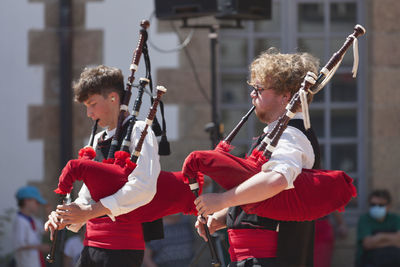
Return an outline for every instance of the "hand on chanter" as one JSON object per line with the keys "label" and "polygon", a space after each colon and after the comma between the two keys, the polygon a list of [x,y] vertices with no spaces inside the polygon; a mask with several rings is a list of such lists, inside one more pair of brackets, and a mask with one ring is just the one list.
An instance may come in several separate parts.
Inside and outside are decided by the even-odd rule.
{"label": "hand on chanter", "polygon": [[204,216],[212,214],[227,207],[223,197],[223,193],[206,193],[208,194],[203,194],[196,198],[194,202],[195,205],[199,215],[203,215]]}
{"label": "hand on chanter", "polygon": [[44,225],[44,230],[46,231],[50,231],[50,239],[53,240],[54,231],[56,230],[60,230],[66,227],[68,225],[66,224],[61,222],[60,218],[58,218],[58,214],[54,211],[53,211],[48,215],[48,219]]}
{"label": "hand on chanter", "polygon": [[208,229],[209,227],[210,234],[212,234],[218,230],[219,230],[226,227],[226,214],[221,215],[223,216],[218,216],[216,213],[215,215],[211,215],[206,217],[200,216],[197,217],[197,220],[195,224],[195,228],[196,228],[198,233],[206,242],[208,241],[207,237],[205,233],[204,226],[207,222]]}
{"label": "hand on chanter", "polygon": [[67,225],[72,224],[80,224],[84,223],[91,218],[90,214],[91,210],[91,206],[89,205],[80,204],[74,203],[69,203],[71,204],[58,205],[56,211],[58,215],[58,217],[62,223]]}
{"label": "hand on chanter", "polygon": [[215,231],[215,229],[210,229],[211,224],[211,220],[209,224],[208,219],[208,215],[206,218],[198,215],[197,220],[195,223],[195,228],[197,229],[197,233],[207,242],[208,240],[204,229],[204,225],[207,223],[208,228],[209,226],[210,234],[213,234]]}
{"label": "hand on chanter", "polygon": [[61,205],[58,205],[56,211],[58,215],[58,218],[61,218],[61,222],[67,224],[82,224],[91,219],[99,217],[105,215],[111,214],[111,211],[107,208],[99,201],[93,204],[88,205],[73,203]]}

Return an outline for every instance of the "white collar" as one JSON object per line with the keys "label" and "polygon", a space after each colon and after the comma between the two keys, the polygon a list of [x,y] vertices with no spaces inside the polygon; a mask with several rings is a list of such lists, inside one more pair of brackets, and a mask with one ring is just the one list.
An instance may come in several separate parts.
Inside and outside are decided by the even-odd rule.
{"label": "white collar", "polygon": [[[269,124],[263,129],[264,133],[268,133],[268,132],[272,131],[272,130],[276,125],[278,123],[279,119],[276,120]],[[294,117],[291,119],[302,119],[303,121],[304,116],[303,118],[303,113],[301,112],[296,112]]]}
{"label": "white collar", "polygon": [[[111,130],[107,129],[105,129],[105,132],[104,139],[106,139],[110,138],[114,136],[116,131],[116,128],[115,128]],[[133,115],[129,115],[124,119],[123,124],[124,125],[132,116]]]}

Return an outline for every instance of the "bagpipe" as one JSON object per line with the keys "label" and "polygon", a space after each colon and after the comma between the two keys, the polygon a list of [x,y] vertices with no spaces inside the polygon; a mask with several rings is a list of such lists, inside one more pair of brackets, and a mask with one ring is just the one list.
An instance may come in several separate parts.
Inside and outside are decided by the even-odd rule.
{"label": "bagpipe", "polygon": [[[141,28],[138,43],[133,53],[133,57],[130,66],[130,70],[131,72],[129,77],[121,99],[120,110],[115,134],[111,142],[110,151],[116,151],[118,148],[118,141],[122,134],[121,129],[128,110],[128,105],[130,100],[133,83],[135,79],[135,73],[137,69],[143,49],[145,46],[147,39],[147,29],[150,23],[146,20],[142,20],[140,24]],[[93,148],[94,140],[97,130],[98,120],[96,120],[93,125],[88,146],[87,146],[79,151],[79,160],[86,161],[84,162],[90,161],[95,158],[96,154]],[[141,78],[138,87],[138,96],[135,102],[134,115],[130,120],[128,130],[131,133],[136,120],[136,117],[140,108],[142,95],[143,95],[144,88],[149,80],[145,78]],[[46,260],[51,263],[55,261],[55,252],[59,242],[57,238],[57,229],[53,235],[53,241],[51,247],[50,253],[47,255]],[[60,197],[60,204],[70,202],[70,191],[66,192],[56,190]],[[130,134],[126,139],[125,143],[130,142]],[[114,153],[109,153],[109,156],[114,157]],[[70,162],[66,164],[68,166]],[[129,144],[128,149],[129,151]]]}
{"label": "bagpipe", "polygon": [[[147,84],[151,84],[150,72],[146,64],[147,77],[140,79],[137,98],[134,105],[132,117],[130,118],[127,133],[121,145],[121,150],[117,151],[119,146],[118,141],[122,132],[121,129],[131,94],[131,89],[141,52],[146,46],[147,32],[144,30],[149,26],[148,22],[141,24],[140,38],[138,43],[138,47],[135,51],[131,68],[131,75],[129,78],[121,105],[116,133],[113,138],[107,159],[102,162],[98,162],[93,160],[96,156],[96,152],[93,148],[93,137],[91,145],[80,150],[78,159],[70,160],[63,169],[59,179],[58,188],[54,191],[58,194],[64,196],[70,193],[73,187],[73,183],[78,180],[84,182],[90,193],[93,200],[98,201],[102,198],[114,194],[128,181],[128,177],[136,167],[148,129],[156,118],[157,107],[160,103],[161,96],[167,91],[163,86],[157,86],[157,95],[152,101],[152,105],[145,121],[145,125],[138,141],[135,145],[134,151],[130,154],[129,149],[131,145],[131,136],[142,101],[141,99],[145,88]],[[203,181],[201,174],[196,180],[200,183],[195,186],[186,184],[182,172],[171,172],[161,171],[157,180],[157,190],[155,195],[149,203],[138,208],[126,214],[118,216],[130,220],[142,223],[146,223],[153,222],[165,216],[178,213],[197,215],[197,211],[194,202],[196,196],[194,193],[202,189]],[[165,142],[165,123],[163,120],[163,130],[161,140]],[[92,131],[92,137],[96,131]]]}
{"label": "bagpipe", "polygon": [[[130,154],[123,150],[115,152],[113,159],[108,159],[102,162],[92,161],[95,156],[95,152],[91,147],[87,147],[81,150],[79,159],[70,160],[64,168],[59,178],[58,188],[54,191],[59,194],[66,194],[72,191],[74,181],[83,181],[87,187],[94,201],[98,201],[102,198],[113,194],[119,190],[128,180],[128,176],[135,169],[142,145],[148,130],[154,119],[158,103],[161,97],[166,91],[165,87],[157,86],[157,95],[147,117],[145,126],[137,143],[134,151]],[[157,181],[157,192],[151,202],[128,213],[131,219],[140,222],[150,222],[156,220],[165,216],[181,212],[185,214],[197,214],[195,206],[193,202],[195,198],[188,185],[183,182],[184,178],[182,172],[171,172],[161,171]],[[204,179],[198,178],[202,181]]]}
{"label": "bagpipe", "polygon": [[[333,75],[347,50],[357,38],[365,33],[365,29],[360,25],[356,25],[352,34],[348,36],[344,44],[331,58],[326,65],[322,68],[318,77],[312,73],[307,74],[299,90],[291,99],[286,108],[286,113],[280,117],[277,124],[266,136],[259,146],[246,158],[240,158],[228,153],[232,149],[231,142],[243,124],[254,109],[254,106],[250,110],[227,138],[219,143],[214,150],[196,151],[189,154],[184,163],[182,170],[189,184],[194,182],[199,172],[208,176],[223,188],[228,190],[237,186],[261,171],[261,167],[269,160],[277,144],[289,121],[301,107],[308,118],[307,93],[315,94],[326,84]],[[242,209],[247,213],[282,221],[308,221],[320,218],[336,210],[342,210],[352,197],[356,197],[356,189],[353,184],[353,180],[345,172],[337,170],[319,170],[303,169],[301,173],[294,181],[294,188],[283,191],[271,198],[260,202],[241,205]],[[309,121],[304,118],[305,128],[309,129]],[[358,58],[355,52],[355,67],[358,63]],[[355,73],[356,66],[352,72]]]}
{"label": "bagpipe", "polygon": [[128,111],[128,107],[132,93],[132,89],[133,83],[135,79],[135,73],[138,68],[138,66],[142,53],[143,47],[148,37],[147,29],[150,25],[147,20],[143,20],[140,26],[141,26],[138,43],[136,49],[134,50],[132,62],[130,66],[130,70],[131,72],[126,85],[122,99],[120,105],[120,110],[117,123],[116,131],[112,139],[111,146],[107,158],[113,158],[115,153],[119,147],[118,144],[122,134],[122,126],[126,116],[126,112]]}
{"label": "bagpipe", "polygon": [[[91,195],[93,200],[98,201],[102,198],[113,194],[119,190],[128,180],[129,174],[135,169],[142,145],[146,135],[148,127],[152,124],[161,95],[167,90],[163,87],[158,85],[157,90],[157,95],[147,117],[145,126],[136,145],[135,150],[130,154],[123,150],[115,152],[113,159],[109,159],[99,162],[91,160],[95,157],[95,152],[90,146],[80,150],[80,159],[70,160],[64,168],[59,178],[58,188],[54,191],[59,194],[66,194],[71,192],[74,182],[78,180],[84,182],[88,189]],[[196,177],[196,183],[192,183],[190,186],[186,183],[182,172],[171,172],[161,171],[157,180],[157,190],[155,195],[149,203],[138,208],[126,214],[122,215],[126,219],[142,223],[148,222],[152,222],[165,216],[180,213],[193,215],[197,215],[197,211],[194,203],[195,199],[201,191],[204,183],[203,176],[199,173]],[[209,242],[212,258],[213,266],[219,266],[219,260],[217,256],[214,244]]]}
{"label": "bagpipe", "polygon": [[[129,148],[131,144],[131,135],[142,101],[141,99],[145,88],[151,81],[148,77],[140,79],[138,95],[133,108],[132,117],[129,121],[127,133],[122,143],[120,152],[118,150],[118,138],[113,138],[108,158],[101,162],[93,161],[96,155],[96,153],[92,146],[93,144],[79,150],[79,158],[70,160],[63,169],[59,179],[58,188],[54,191],[58,194],[65,195],[71,192],[74,181],[83,181],[87,187],[93,200],[98,201],[102,198],[113,194],[119,190],[128,180],[128,176],[135,168],[138,161],[143,143],[148,132],[148,128],[151,127],[156,117],[157,108],[160,102],[161,97],[167,90],[162,86],[157,86],[157,95],[153,99],[151,108],[145,121],[145,125],[132,153],[129,153]],[[188,185],[184,183],[184,179],[181,172],[171,172],[161,171],[157,181],[157,192],[151,202],[129,213],[137,222],[150,222],[168,215],[182,212],[186,214],[197,214],[195,206],[193,202],[195,198]],[[135,73],[147,36],[146,29],[149,25],[148,21],[143,21],[141,24],[140,38],[130,66],[131,74],[128,81],[124,95],[124,99],[121,103],[120,113],[116,133],[114,137],[121,133],[122,124],[124,119],[123,115],[127,110],[128,105]],[[204,179],[198,178],[200,182],[200,190]],[[149,76],[149,69],[146,76]]]}

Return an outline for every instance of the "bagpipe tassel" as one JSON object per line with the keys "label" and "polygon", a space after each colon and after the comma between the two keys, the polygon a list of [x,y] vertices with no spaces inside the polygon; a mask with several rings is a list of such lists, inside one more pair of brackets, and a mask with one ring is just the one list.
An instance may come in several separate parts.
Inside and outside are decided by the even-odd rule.
{"label": "bagpipe tassel", "polygon": [[353,77],[354,78],[356,77],[359,63],[359,59],[358,46],[358,42],[357,38],[354,38],[353,47],[353,55],[354,59],[352,71]]}
{"label": "bagpipe tassel", "polygon": [[163,132],[161,139],[159,143],[159,155],[170,155],[171,151],[170,149],[170,145],[167,139],[167,137],[165,133]]}
{"label": "bagpipe tassel", "polygon": [[303,120],[305,129],[307,130],[309,129],[311,125],[310,121],[308,105],[307,100],[307,94],[304,90],[300,90],[299,92],[301,103],[302,110],[303,116]]}

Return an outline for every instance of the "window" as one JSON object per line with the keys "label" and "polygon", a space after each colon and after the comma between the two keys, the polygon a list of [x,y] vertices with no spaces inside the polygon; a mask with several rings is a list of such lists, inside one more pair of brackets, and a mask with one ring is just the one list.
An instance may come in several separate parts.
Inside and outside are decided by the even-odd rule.
{"label": "window", "polygon": [[[362,24],[361,17],[362,0],[273,0],[272,20],[244,22],[244,30],[221,30],[219,41],[219,74],[218,78],[220,117],[227,134],[232,129],[251,106],[251,99],[245,82],[248,78],[248,67],[251,61],[262,51],[272,46],[283,52],[307,51],[320,58],[322,67],[343,44],[347,36],[352,33],[353,26],[358,23]],[[358,211],[362,209],[366,199],[365,179],[364,141],[365,137],[363,111],[363,100],[365,96],[363,80],[363,69],[359,67],[358,77],[353,80],[351,72],[353,61],[352,49],[348,49],[342,63],[335,75],[325,88],[316,95],[310,107],[311,123],[317,134],[320,143],[322,155],[322,165],[324,169],[339,169],[344,171],[354,178],[358,191],[358,200],[350,203],[349,208],[354,211]],[[252,116],[233,142],[236,147],[233,153],[237,155],[244,155],[249,147],[251,138],[260,134],[264,126],[260,124],[255,116]],[[359,53],[362,61],[364,51],[360,46]]]}

